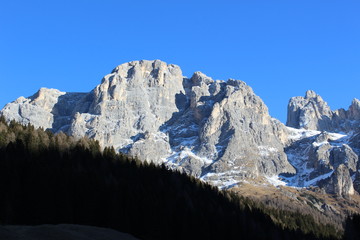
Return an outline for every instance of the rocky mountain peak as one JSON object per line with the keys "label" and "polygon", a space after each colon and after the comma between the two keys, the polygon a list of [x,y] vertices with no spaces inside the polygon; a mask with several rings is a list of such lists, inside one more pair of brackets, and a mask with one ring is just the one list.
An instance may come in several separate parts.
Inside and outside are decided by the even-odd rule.
{"label": "rocky mountain peak", "polygon": [[82,94],[40,91],[36,101],[31,98],[22,98],[21,101],[10,103],[1,111],[6,118],[29,122],[56,131],[63,131],[74,136],[84,136],[97,139],[102,146],[113,146],[118,151],[130,154],[144,160],[165,163],[170,167],[183,171],[218,185],[229,186],[245,178],[254,178],[265,175],[270,176],[285,172],[295,172],[294,168],[288,163],[280,135],[277,130],[283,128],[282,124],[270,117],[266,106],[247,84],[242,81],[231,79],[225,81],[213,79],[200,72],[195,72],[190,79],[183,76],[181,70],[178,66],[157,60],[152,61],[143,60],[120,64],[109,74],[91,92]]}
{"label": "rocky mountain peak", "polygon": [[315,98],[319,96],[319,95],[316,94],[315,91],[311,90],[307,90],[305,95],[305,99]]}
{"label": "rocky mountain peak", "polygon": [[142,80],[149,80],[149,85],[154,84],[163,85],[167,75],[181,75],[181,69],[177,66],[173,64],[168,64],[162,61],[158,60],[151,60],[153,61],[145,60],[141,60],[139,61],[134,61],[122,64],[118,66],[111,72],[111,76],[115,75],[119,79],[126,79],[127,81]]}
{"label": "rocky mountain peak", "polygon": [[[23,124],[28,124],[30,123],[36,127],[42,127],[45,129],[53,129],[54,123],[57,119],[57,113],[62,111],[59,109],[63,107],[70,111],[73,106],[71,101],[64,101],[66,93],[55,89],[42,88],[37,92],[28,98],[20,97],[12,103],[7,104],[1,111],[1,113],[5,118],[9,119],[13,119]],[[78,96],[83,95],[80,93],[71,93],[74,99]]]}
{"label": "rocky mountain peak", "polygon": [[[310,135],[294,142],[287,148],[287,154],[291,157],[290,161],[297,169],[301,173],[292,179],[297,184],[303,185],[319,183],[317,185],[322,187],[329,193],[335,193],[344,197],[354,194],[354,187],[359,191],[359,184],[353,185],[353,180],[358,178],[357,170],[359,169],[358,153],[360,152],[360,148],[358,141],[360,134],[359,128],[360,122],[360,100],[354,99],[348,110],[341,109],[332,111],[324,100],[313,91],[307,91],[304,97],[295,97],[290,99],[288,107],[288,113],[287,126],[300,129]],[[349,135],[342,135],[345,133]]]}
{"label": "rocky mountain peak", "polygon": [[[157,60],[142,60],[121,64],[103,78],[100,84],[88,93],[67,93],[54,89],[43,88],[29,98],[22,97],[4,107],[0,112],[7,120],[14,119],[24,124],[30,124],[57,132],[61,131],[76,137],[86,136],[98,140],[102,147],[112,146],[118,151],[135,156],[144,161],[153,161],[157,163],[164,163],[169,167],[193,175],[222,188],[227,188],[235,185],[244,180],[273,178],[283,173],[294,174],[288,181],[289,185],[308,187],[323,179],[325,188],[330,192],[352,194],[351,180],[358,168],[358,150],[352,148],[359,142],[353,137],[348,145],[339,141],[346,136],[330,133],[336,128],[353,129],[357,122],[353,119],[360,119],[359,100],[355,99],[348,110],[332,112],[327,104],[318,94],[310,90],[306,92],[305,97],[294,97],[289,102],[287,128],[279,121],[270,117],[267,106],[245,82],[233,79],[223,80],[215,80],[201,72],[195,72],[190,79],[183,76],[180,67]],[[329,131],[322,133],[313,130]],[[298,130],[289,127],[302,128]]]}
{"label": "rocky mountain peak", "polygon": [[353,120],[360,120],[360,101],[358,99],[354,98],[351,105],[350,105],[349,109],[348,113],[349,111],[349,118]]}
{"label": "rocky mountain peak", "polygon": [[307,90],[305,97],[295,97],[291,98],[288,105],[287,126],[297,128],[303,128],[309,130],[313,130],[335,132],[350,132],[358,129],[360,118],[360,102],[358,99],[354,99],[348,110],[340,109],[332,111],[326,102],[322,98],[322,97],[311,90]]}
{"label": "rocky mountain peak", "polygon": [[313,90],[308,90],[305,95],[305,97],[294,97],[290,99],[288,106],[287,126],[298,128],[302,128],[312,130],[328,131],[331,130],[331,119],[333,114],[330,108],[324,100],[317,94]]}
{"label": "rocky mountain peak", "polygon": [[343,164],[341,164],[336,168],[335,172],[331,176],[327,183],[325,188],[329,193],[336,194],[343,197],[348,198],[349,196],[354,194],[354,191],[353,182],[349,173],[349,171],[348,167]]}
{"label": "rocky mountain peak", "polygon": [[210,77],[209,77],[203,73],[198,71],[194,73],[190,80],[191,80],[191,81],[194,87],[195,86],[200,86],[202,84],[210,84],[214,82],[214,80]]}

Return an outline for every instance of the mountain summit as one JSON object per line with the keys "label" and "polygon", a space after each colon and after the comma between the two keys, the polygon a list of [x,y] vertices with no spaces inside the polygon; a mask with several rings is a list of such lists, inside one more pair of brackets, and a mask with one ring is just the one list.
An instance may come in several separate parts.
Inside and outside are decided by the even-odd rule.
{"label": "mountain summit", "polygon": [[306,92],[305,97],[294,97],[290,99],[288,106],[287,126],[312,130],[335,132],[349,132],[355,130],[359,127],[360,119],[360,102],[358,99],[354,99],[348,110],[341,109],[334,111],[332,111],[326,102],[317,94],[313,91],[310,90]]}

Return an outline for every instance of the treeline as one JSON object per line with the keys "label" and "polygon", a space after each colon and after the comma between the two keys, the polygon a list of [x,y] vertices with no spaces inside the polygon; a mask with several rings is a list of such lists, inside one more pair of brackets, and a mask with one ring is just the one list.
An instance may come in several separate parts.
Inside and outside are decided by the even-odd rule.
{"label": "treeline", "polygon": [[253,201],[252,203],[256,208],[261,209],[263,213],[271,217],[271,218],[275,224],[284,228],[294,230],[299,229],[306,233],[314,233],[318,236],[332,236],[340,238],[341,234],[333,225],[320,223],[315,221],[313,214],[307,214],[303,212],[298,209],[295,211],[285,210],[281,208],[277,208],[271,207],[265,205],[261,202],[257,201]]}
{"label": "treeline", "polygon": [[[243,185],[240,192],[238,188],[232,190],[240,195],[243,195],[251,199],[262,208],[263,208],[266,214],[273,216],[274,221],[279,224],[288,226],[295,225],[296,217],[292,218],[300,213],[305,216],[308,215],[316,221],[314,222],[322,223],[322,227],[327,227],[332,228],[334,227],[342,232],[344,220],[349,213],[349,211],[343,213],[339,212],[326,211],[322,212],[312,205],[317,203],[321,204],[326,202],[321,198],[322,194],[317,197],[317,193],[304,189],[302,189],[296,193],[292,192],[289,188],[283,188],[283,187],[274,189],[260,186],[260,190],[256,188],[243,188]],[[270,191],[260,194],[256,194],[256,190],[261,192],[263,188]],[[298,193],[297,200],[293,200],[290,196],[293,196]],[[342,202],[345,206],[346,202]],[[313,227],[319,227],[318,225]]]}
{"label": "treeline", "polygon": [[102,151],[97,141],[84,138],[76,139],[62,133],[55,135],[50,132],[30,126],[23,126],[13,121],[8,124],[1,117],[0,122],[0,224],[12,224],[29,225],[67,223],[108,227],[132,234],[142,239],[291,239],[336,239],[340,236],[331,226],[318,224],[309,216],[282,211],[270,210],[248,199],[226,191],[221,191],[194,178],[178,172],[172,172],[165,167],[141,162],[122,154],[116,154],[113,148],[106,148]]}

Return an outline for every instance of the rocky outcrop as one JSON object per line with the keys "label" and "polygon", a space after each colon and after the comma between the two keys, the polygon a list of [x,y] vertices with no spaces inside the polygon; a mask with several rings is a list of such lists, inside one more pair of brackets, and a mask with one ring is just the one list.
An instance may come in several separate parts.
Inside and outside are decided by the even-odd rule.
{"label": "rocky outcrop", "polygon": [[351,106],[350,106],[348,111],[347,113],[347,117],[351,120],[360,120],[360,101],[358,99],[354,99],[352,102]]}
{"label": "rocky outcrop", "polygon": [[358,156],[350,146],[346,144],[341,144],[343,145],[339,147],[335,147],[331,152],[330,157],[330,161],[332,165],[332,166],[336,167],[340,165],[340,164],[344,164],[351,172],[351,173],[355,173],[357,169],[358,160]]}
{"label": "rocky outcrop", "polygon": [[[284,172],[294,172],[293,167],[288,162],[280,139],[274,134],[278,123],[269,116],[267,108],[260,98],[254,94],[251,88],[243,82],[231,79],[226,82],[222,81],[215,81],[203,74],[196,72],[186,85],[190,87],[185,91],[189,92],[189,106],[178,117],[174,117],[166,126],[169,130],[170,142],[174,151],[185,153],[174,156],[174,163],[185,162],[187,167],[205,180],[214,179],[214,174],[223,177],[230,171],[232,178],[254,178],[260,175],[272,175]],[[197,155],[188,154],[190,150]],[[185,150],[181,151],[184,146]]]}
{"label": "rocky outcrop", "polygon": [[313,91],[310,90],[306,92],[305,97],[295,97],[291,98],[288,105],[288,109],[287,126],[295,128],[301,128],[313,130],[325,131],[329,131],[331,128],[331,121],[333,114],[329,106],[324,102],[322,98]]}
{"label": "rocky outcrop", "polygon": [[7,119],[12,119],[25,125],[30,123],[36,127],[41,127],[45,129],[49,129],[55,132],[69,126],[74,108],[80,99],[84,97],[87,93],[67,93],[54,89],[41,88],[39,91],[29,98],[20,97],[15,101],[6,105],[1,111],[1,114]]}
{"label": "rocky outcrop", "polygon": [[[24,124],[30,124],[57,132],[61,131],[77,137],[85,136],[98,140],[103,147],[112,146],[118,151],[135,156],[144,161],[153,161],[157,163],[164,163],[169,167],[195,176],[223,188],[232,187],[240,181],[252,179],[274,179],[280,174],[288,185],[300,187],[321,186],[325,191],[343,196],[352,195],[354,190],[359,190],[360,182],[358,154],[360,153],[360,132],[358,128],[360,121],[360,102],[356,98],[347,111],[343,109],[332,111],[325,101],[313,91],[307,91],[305,97],[294,97],[289,101],[287,127],[277,120],[270,117],[266,105],[244,81],[230,79],[226,81],[213,79],[200,72],[195,72],[191,78],[184,77],[178,66],[157,60],[153,61],[141,60],[120,65],[102,79],[101,83],[88,93],[67,93],[52,89],[41,88],[35,95],[28,98],[21,97],[15,101],[6,105],[1,113],[8,120],[13,119]],[[333,133],[337,131],[352,133],[349,136]]]}
{"label": "rocky outcrop", "polygon": [[319,184],[320,186],[324,185],[325,190],[329,193],[336,194],[343,197],[349,197],[349,196],[354,194],[354,190],[353,183],[351,177],[349,173],[349,170],[344,164],[340,164],[336,169],[329,179],[324,180]]}
{"label": "rocky outcrop", "polygon": [[[140,137],[146,133],[150,136],[158,132],[158,129],[176,113],[179,111],[177,106],[180,96],[184,94],[182,73],[179,67],[175,65],[157,61],[136,61],[120,65],[102,79],[102,82],[84,99],[78,104],[68,134],[75,136],[86,136],[97,139],[102,146],[113,146],[118,150],[129,152],[135,155],[143,156],[147,155],[146,160],[150,160],[151,156],[156,161],[166,155],[170,145],[160,137],[153,137],[146,138]],[[153,154],[149,154],[139,146],[158,152],[155,158]]]}
{"label": "rocky outcrop", "polygon": [[278,121],[270,117],[267,108],[263,102],[246,83],[238,80],[216,81],[200,72],[196,72],[190,79],[183,77],[181,70],[178,66],[157,60],[153,61],[143,61],[130,62],[120,65],[102,79],[101,83],[89,93],[67,93],[49,89],[41,89],[39,93],[29,98],[22,98],[6,105],[1,113],[8,119],[14,119],[23,123],[31,123],[38,127],[65,132],[74,136],[85,136],[97,139],[102,146],[114,146],[116,150],[130,154],[144,160],[165,163],[170,167],[183,171],[211,182],[216,185],[228,187],[246,178],[256,178],[260,176],[271,176],[286,172],[294,173],[295,169],[288,162],[283,145],[287,138],[286,128]]}
{"label": "rocky outcrop", "polygon": [[353,174],[357,168],[358,157],[351,147],[349,147],[346,143],[342,143],[339,141],[334,141],[331,134],[325,132],[320,133],[312,143],[309,149],[309,156],[307,162],[307,167],[315,169],[320,175],[330,171],[336,168],[343,163]]}
{"label": "rocky outcrop", "polygon": [[[306,97],[295,97],[290,99],[288,107],[288,114],[287,125],[309,133],[313,133],[312,136],[300,137],[300,140],[291,142],[286,152],[291,155],[290,162],[301,172],[306,174],[299,174],[291,179],[295,182],[304,182],[310,185],[318,185],[322,187],[329,193],[334,193],[344,197],[353,194],[355,185],[355,190],[359,190],[359,176],[358,172],[359,168],[358,154],[360,153],[359,137],[360,115],[360,100],[354,99],[348,110],[340,109],[332,112],[326,102],[318,95],[312,91],[307,91]],[[347,135],[336,134],[336,132],[346,133]]]}
{"label": "rocky outcrop", "polygon": [[324,132],[304,130],[300,130],[288,128],[289,132],[297,133],[298,139],[290,144],[286,149],[290,163],[296,168],[297,172],[294,176],[285,178],[291,186],[298,186],[302,187],[319,186],[329,193],[345,197],[354,194],[353,180],[357,172],[359,163],[357,154],[353,148],[348,145],[349,141],[346,135]]}
{"label": "rocky outcrop", "polygon": [[354,132],[353,133],[350,138],[349,141],[349,145],[354,149],[358,149],[357,153],[359,154],[360,152],[360,130],[358,130]]}
{"label": "rocky outcrop", "polygon": [[306,93],[305,97],[295,97],[291,98],[288,105],[287,126],[295,128],[303,128],[309,130],[313,130],[335,132],[349,132],[358,129],[360,122],[360,102],[358,99],[354,99],[348,110],[341,109],[334,111],[332,111],[326,102],[317,94],[313,91],[309,90]]}

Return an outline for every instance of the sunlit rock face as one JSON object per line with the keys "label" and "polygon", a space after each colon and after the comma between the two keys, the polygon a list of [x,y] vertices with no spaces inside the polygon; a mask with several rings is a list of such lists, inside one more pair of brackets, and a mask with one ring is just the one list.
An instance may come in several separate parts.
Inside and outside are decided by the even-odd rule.
{"label": "sunlit rock face", "polygon": [[155,61],[136,61],[120,65],[102,79],[102,82],[84,99],[80,101],[74,113],[74,116],[70,127],[68,133],[75,136],[86,136],[97,139],[104,146],[114,146],[116,149],[132,153],[145,160],[149,160],[157,161],[170,150],[169,145],[164,134],[156,134],[161,126],[172,117],[173,114],[179,111],[177,104],[178,99],[184,94],[182,73],[179,67],[175,65],[169,64],[157,60]]}
{"label": "sunlit rock face", "polygon": [[87,95],[86,93],[67,93],[54,89],[41,88],[39,91],[29,98],[20,97],[13,102],[8,104],[1,110],[1,114],[7,119],[13,119],[25,125],[30,123],[31,124],[38,128],[41,127],[45,129],[50,129],[56,132],[60,129],[69,125],[71,121],[73,110],[80,99]]}
{"label": "sunlit rock face", "polygon": [[323,186],[328,193],[335,194],[346,198],[354,194],[354,191],[353,182],[349,173],[349,169],[344,164],[340,164],[342,165],[339,165],[331,176],[323,182],[320,182],[320,186],[324,185]]}
{"label": "sunlit rock face", "polygon": [[25,124],[30,123],[56,132],[62,131],[77,137],[86,136],[98,140],[102,146],[114,146],[116,150],[136,156],[141,160],[167,164],[171,168],[175,168],[201,178],[218,186],[227,187],[243,179],[275,175],[286,172],[294,173],[295,169],[288,163],[283,144],[287,138],[287,133],[284,125],[269,116],[267,107],[248,85],[242,81],[230,79],[226,81],[215,80],[198,71],[190,78],[184,77],[178,66],[157,60],[153,61],[141,60],[120,65],[102,79],[101,83],[88,93],[67,93],[52,89],[42,89],[32,97],[26,98],[22,97],[11,103],[7,104],[1,112],[8,119],[14,119]]}
{"label": "sunlit rock face", "polygon": [[340,109],[332,111],[326,102],[317,94],[313,91],[310,90],[306,92],[305,97],[295,97],[291,98],[288,105],[287,126],[295,128],[301,128],[309,130],[313,130],[335,132],[350,132],[358,129],[360,122],[360,102],[358,99],[354,99],[348,110]]}
{"label": "sunlit rock face", "polygon": [[[296,168],[298,173],[289,180],[293,185],[304,186],[318,186],[322,187],[329,193],[336,194],[340,196],[346,197],[354,194],[354,188],[359,191],[360,181],[358,156],[360,152],[360,102],[356,99],[353,100],[348,110],[341,109],[332,111],[325,101],[313,91],[307,91],[305,97],[294,97],[290,99],[288,107],[288,116],[287,123],[289,131],[293,133],[297,131],[298,134],[302,131],[303,136],[292,142],[286,149],[290,162]],[[293,127],[299,129],[294,131]]]}
{"label": "sunlit rock face", "polygon": [[355,98],[347,111],[343,109],[332,111],[325,101],[313,91],[307,91],[304,97],[294,97],[289,101],[287,127],[269,115],[268,109],[264,103],[244,81],[230,79],[226,81],[213,79],[200,72],[195,72],[191,78],[184,77],[181,70],[178,66],[157,60],[153,61],[142,60],[126,63],[118,66],[102,79],[101,83],[88,93],[67,93],[54,89],[41,88],[37,93],[28,98],[21,97],[3,108],[0,113],[7,119],[44,128],[57,132],[62,131],[76,137],[86,136],[98,140],[103,147],[112,146],[118,151],[135,156],[144,161],[152,161],[159,164],[164,163],[170,168],[183,171],[222,188],[229,188],[244,180],[256,181],[260,179],[274,179],[290,186],[302,187],[319,186],[327,192],[347,197],[360,189],[360,180],[358,155],[360,151],[360,132],[358,128],[360,121],[360,102]]}
{"label": "sunlit rock face", "polygon": [[331,119],[333,114],[329,106],[324,102],[322,98],[313,91],[310,90],[306,92],[305,97],[294,97],[290,99],[288,106],[288,111],[287,126],[297,128],[302,128],[312,130],[329,130],[331,127]]}

